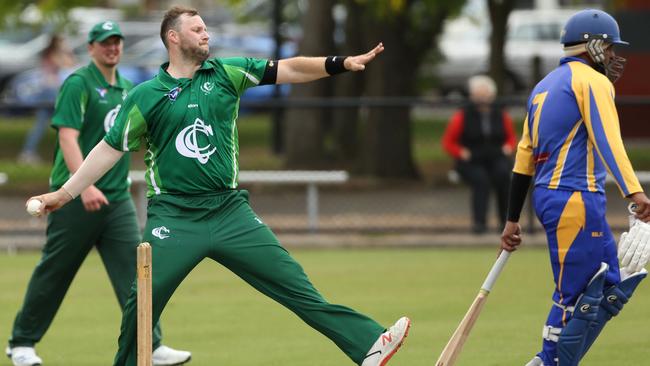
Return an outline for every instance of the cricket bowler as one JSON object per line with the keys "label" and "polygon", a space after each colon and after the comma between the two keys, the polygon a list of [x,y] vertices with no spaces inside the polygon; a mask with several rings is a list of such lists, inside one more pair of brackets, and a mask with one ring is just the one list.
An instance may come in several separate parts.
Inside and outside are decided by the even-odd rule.
{"label": "cricket bowler", "polygon": [[[388,329],[370,318],[347,307],[329,303],[316,290],[300,266],[280,244],[271,230],[250,208],[248,192],[237,189],[239,166],[237,120],[240,97],[246,89],[260,85],[307,82],[348,71],[361,71],[384,49],[381,43],[367,53],[355,56],[303,57],[275,60],[237,57],[231,58],[209,58],[209,36],[203,20],[195,9],[174,7],[165,14],[161,26],[161,38],[168,50],[170,61],[162,65],[157,76],[133,89],[124,102],[113,127],[91,153],[77,173],[56,192],[36,197],[44,202],[41,210],[49,211],[59,208],[100,177],[126,152],[139,149],[142,139],[146,141],[146,175],[149,203],[144,239],[152,244],[153,320],[157,321],[174,291],[198,263],[208,258],[226,267],[256,289],[289,309],[309,325],[327,337],[355,363],[364,366],[384,366],[400,347],[409,330],[410,320],[404,316]],[[133,288],[124,312],[115,366],[136,366],[136,289]],[[270,329],[257,336],[277,335],[279,346],[286,347],[282,340],[282,329]],[[215,320],[215,326],[236,328],[236,324]]]}

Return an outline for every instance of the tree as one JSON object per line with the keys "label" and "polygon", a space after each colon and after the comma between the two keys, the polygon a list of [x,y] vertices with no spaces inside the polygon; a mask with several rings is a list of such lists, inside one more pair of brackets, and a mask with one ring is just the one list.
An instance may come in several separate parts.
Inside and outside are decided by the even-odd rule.
{"label": "tree", "polygon": [[[333,110],[332,133],[332,148],[336,158],[350,169],[358,155],[359,149],[359,108],[344,107],[346,108],[337,108]],[[340,48],[339,53],[343,55],[356,54],[367,47],[363,38],[363,32],[360,28],[363,10],[361,5],[355,0],[342,0],[347,11],[344,26],[345,41]],[[364,73],[349,73],[338,76],[335,80],[335,96],[340,97],[360,97],[365,87],[364,82]]]}
{"label": "tree", "polygon": [[[386,49],[382,55],[376,59],[364,73],[345,75],[335,78],[337,96],[355,97],[361,95],[382,97],[417,96],[416,81],[419,69],[432,47],[446,17],[458,11],[464,0],[383,0],[379,1],[357,0],[339,0],[347,8],[347,20],[345,28],[345,43],[339,47],[340,54],[354,54],[362,52],[381,41],[385,43]],[[331,137],[337,156],[346,162],[355,157],[357,170],[363,174],[380,177],[399,178],[413,178],[417,176],[411,153],[410,109],[406,107],[371,109],[361,130],[357,127],[358,109],[343,109],[331,111],[292,111],[293,121],[287,125],[287,166],[295,168],[313,165],[324,160],[325,126],[332,126]],[[332,31],[331,12],[332,0],[309,3],[311,10],[304,14],[303,20],[305,37],[300,48],[300,54],[332,54],[329,49]],[[319,82],[309,86],[295,88],[294,95],[324,97],[331,94],[328,85]]]}
{"label": "tree", "polygon": [[[386,46],[386,51],[372,63],[365,72],[345,75],[302,85],[293,85],[291,95],[297,97],[328,97],[336,90],[336,96],[357,97],[361,95],[384,97],[417,95],[416,82],[420,66],[425,62],[426,56],[434,46],[434,40],[441,30],[444,19],[459,10],[464,0],[324,0],[300,3],[310,6],[302,16],[302,25],[304,37],[300,43],[299,55],[356,54],[366,51],[381,40]],[[293,168],[314,167],[329,160],[332,155],[348,162],[355,158],[355,165],[360,173],[380,177],[413,178],[417,176],[411,153],[410,108],[383,108],[370,110],[362,129],[357,127],[359,113],[357,109],[318,109],[290,110],[285,121],[285,135],[286,167]],[[338,46],[338,52],[334,49],[333,35],[335,27],[332,17],[332,8],[336,3],[346,8],[345,43]],[[330,155],[329,146],[336,152]],[[240,3],[240,0],[231,0],[231,3]]]}
{"label": "tree", "polygon": [[[324,162],[324,128],[331,120],[331,110],[325,108],[313,109],[302,109],[292,108],[287,112],[284,122],[285,142],[285,165],[289,168],[299,168],[312,167]],[[334,54],[334,47],[332,35],[334,28],[334,24],[331,14],[335,0],[321,0],[309,2],[307,11],[302,19],[303,37],[299,45],[299,54],[307,56],[313,56],[327,54]],[[332,80],[328,78],[309,83],[292,85],[290,98],[323,97],[332,96]]]}
{"label": "tree", "polygon": [[[373,45],[380,41],[384,42],[386,49],[365,72],[366,92],[368,96],[388,97],[417,95],[416,82],[418,72],[427,54],[434,46],[434,40],[441,30],[444,19],[459,10],[464,0],[411,0],[371,1],[357,0],[364,8],[363,30],[367,45]],[[413,163],[411,148],[411,122],[410,109],[406,107],[390,108],[371,108],[362,133],[362,150],[359,158],[361,173],[373,176],[391,178],[416,178],[417,173]]]}
{"label": "tree", "polygon": [[513,8],[515,0],[488,0],[488,7],[492,30],[490,38],[490,45],[489,72],[491,77],[495,80],[500,94],[504,94],[507,75],[507,66],[504,53],[505,41],[507,33],[507,22],[509,15]]}
{"label": "tree", "polygon": [[32,1],[21,0],[17,1],[0,1],[0,8],[0,28],[11,26],[12,27],[21,23],[19,15],[23,13],[26,9],[31,8],[41,13],[43,18],[42,21],[46,21],[49,19],[60,19],[65,18],[68,10],[74,7],[83,6],[89,6],[97,3],[97,1],[89,0],[62,0]]}

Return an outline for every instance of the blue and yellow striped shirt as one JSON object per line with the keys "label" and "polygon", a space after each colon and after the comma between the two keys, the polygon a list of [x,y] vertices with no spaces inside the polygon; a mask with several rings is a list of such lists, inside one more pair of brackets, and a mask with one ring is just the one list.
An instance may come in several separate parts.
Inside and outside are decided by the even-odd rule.
{"label": "blue and yellow striped shirt", "polygon": [[604,192],[604,185],[607,172],[611,173],[623,196],[643,191],[630,163],[622,141],[617,113],[614,101],[614,87],[607,77],[592,68],[582,59],[575,57],[567,57],[562,59],[559,66],[536,85],[527,103],[527,115],[524,124],[522,138],[518,145],[514,172],[535,177],[533,182],[536,187],[574,191]]}

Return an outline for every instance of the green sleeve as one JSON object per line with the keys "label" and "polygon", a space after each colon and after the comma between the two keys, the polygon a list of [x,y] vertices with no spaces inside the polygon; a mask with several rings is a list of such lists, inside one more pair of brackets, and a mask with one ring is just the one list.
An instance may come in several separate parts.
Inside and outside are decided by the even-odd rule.
{"label": "green sleeve", "polygon": [[123,105],[116,117],[113,127],[108,131],[104,139],[110,146],[120,151],[126,152],[139,150],[141,142],[147,131],[147,126],[146,121],[136,102],[135,93],[132,92],[125,100]]}
{"label": "green sleeve", "polygon": [[264,59],[250,58],[237,57],[233,58],[228,58],[220,59],[228,76],[240,96],[247,89],[258,85],[264,74],[268,60]]}
{"label": "green sleeve", "polygon": [[54,114],[52,118],[52,126],[58,129],[60,127],[68,127],[80,130],[82,126],[88,100],[88,95],[82,77],[77,75],[72,75],[64,82],[57,96]]}

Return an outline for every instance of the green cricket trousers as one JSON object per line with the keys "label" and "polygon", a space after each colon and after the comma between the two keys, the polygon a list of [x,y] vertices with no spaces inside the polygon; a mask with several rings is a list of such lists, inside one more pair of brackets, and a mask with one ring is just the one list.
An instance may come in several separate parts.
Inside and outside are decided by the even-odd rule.
{"label": "green cricket trousers", "polygon": [[[259,291],[291,310],[309,325],[329,338],[356,363],[360,364],[373,343],[385,329],[375,321],[347,307],[328,303],[315,289],[301,267],[279,243],[272,231],[258,218],[249,205],[247,191],[228,190],[209,195],[201,196],[162,195],[152,197],[149,202],[147,223],[143,240],[152,243],[152,253],[153,321],[158,321],[165,306],[178,286],[191,270],[205,258],[209,258],[223,265]],[[137,355],[137,283],[134,283],[123,314],[118,350],[114,366],[135,366]]]}
{"label": "green cricket trousers", "polygon": [[[92,248],[96,247],[105,267],[121,309],[123,309],[128,297],[135,276],[136,262],[136,248],[140,241],[140,235],[133,201],[129,199],[111,203],[94,212],[85,211],[81,199],[77,198],[58,210],[48,214],[47,240],[42,252],[42,256],[31,277],[23,303],[15,319],[12,333],[9,343],[11,347],[24,346],[32,346],[39,342],[51,324],[78,270]],[[160,330],[157,326],[154,335],[154,346],[160,345]]]}

